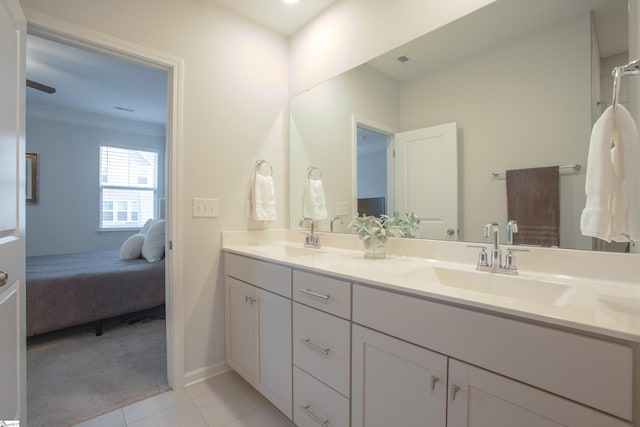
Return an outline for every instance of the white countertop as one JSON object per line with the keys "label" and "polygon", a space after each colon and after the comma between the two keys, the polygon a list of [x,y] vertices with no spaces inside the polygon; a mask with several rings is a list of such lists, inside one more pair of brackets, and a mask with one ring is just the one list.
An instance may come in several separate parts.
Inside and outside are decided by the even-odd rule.
{"label": "white countertop", "polygon": [[283,231],[272,235],[267,239],[256,238],[240,239],[238,234],[223,233],[223,250],[264,260],[287,264],[293,267],[339,277],[355,282],[367,283],[387,289],[471,307],[567,327],[635,342],[640,342],[640,287],[638,283],[548,273],[544,274],[522,269],[519,275],[513,276],[475,271],[475,263],[404,256],[390,255],[383,259],[365,259],[362,250],[354,249],[353,242],[345,238],[349,243],[340,247],[323,247],[319,250],[302,248],[302,242],[292,241],[290,233]]}

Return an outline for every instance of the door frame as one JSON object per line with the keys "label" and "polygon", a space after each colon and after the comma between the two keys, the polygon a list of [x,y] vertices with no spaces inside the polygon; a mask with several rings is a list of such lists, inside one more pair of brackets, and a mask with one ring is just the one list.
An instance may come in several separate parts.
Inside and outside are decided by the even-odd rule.
{"label": "door frame", "polygon": [[395,209],[395,163],[394,159],[395,153],[395,146],[394,135],[399,131],[390,126],[376,122],[360,116],[352,115],[352,135],[351,140],[352,174],[351,178],[352,198],[351,202],[352,206],[351,211],[355,216],[358,212],[357,171],[357,163],[358,127],[365,128],[379,133],[388,135],[387,152],[387,199],[386,204],[387,212],[391,217]]}
{"label": "door frame", "polygon": [[167,207],[166,211],[167,243],[165,275],[166,325],[167,349],[167,375],[169,386],[175,390],[184,387],[184,328],[182,271],[183,267],[182,234],[179,226],[182,222],[182,211],[179,203],[182,193],[183,108],[184,60],[176,57],[81,27],[25,8],[24,12],[27,19],[27,33],[59,42],[136,62],[148,66],[167,71],[168,77],[168,110],[166,126],[166,160],[167,170],[165,174]]}

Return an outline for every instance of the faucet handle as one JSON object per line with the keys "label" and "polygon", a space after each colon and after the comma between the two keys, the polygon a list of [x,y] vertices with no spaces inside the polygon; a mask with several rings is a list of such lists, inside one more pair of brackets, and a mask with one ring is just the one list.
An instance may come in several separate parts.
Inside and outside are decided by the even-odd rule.
{"label": "faucet handle", "polygon": [[506,227],[507,235],[507,244],[513,245],[513,238],[515,233],[518,233],[518,226],[517,221],[513,220],[509,220]]}
{"label": "faucet handle", "polygon": [[494,227],[499,227],[499,225],[495,222],[490,222],[486,224],[485,225],[483,229],[484,233],[484,237],[488,238],[491,237],[491,232]]}

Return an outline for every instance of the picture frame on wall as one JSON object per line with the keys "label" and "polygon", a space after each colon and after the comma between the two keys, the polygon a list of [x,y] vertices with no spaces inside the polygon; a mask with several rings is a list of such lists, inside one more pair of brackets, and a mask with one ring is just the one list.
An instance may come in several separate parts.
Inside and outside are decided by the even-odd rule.
{"label": "picture frame on wall", "polygon": [[37,203],[38,199],[38,153],[26,153],[26,202],[32,204]]}

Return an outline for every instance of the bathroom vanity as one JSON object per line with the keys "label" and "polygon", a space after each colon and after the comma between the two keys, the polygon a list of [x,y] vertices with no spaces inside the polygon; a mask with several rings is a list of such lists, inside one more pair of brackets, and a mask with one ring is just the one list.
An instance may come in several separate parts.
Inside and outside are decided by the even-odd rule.
{"label": "bathroom vanity", "polygon": [[[227,363],[299,426],[544,426],[607,427],[640,426],[640,308],[633,303],[639,301],[640,289],[637,285],[527,271],[513,277],[475,271],[467,245],[448,242],[396,242],[396,253],[408,252],[402,245],[443,245],[440,259],[393,255],[381,260],[365,260],[354,236],[343,236],[319,249],[304,249],[300,233],[284,231],[271,233],[223,233],[226,299]],[[447,255],[450,249],[466,254],[456,261]]]}

